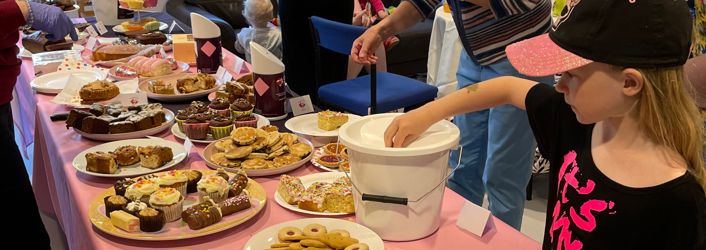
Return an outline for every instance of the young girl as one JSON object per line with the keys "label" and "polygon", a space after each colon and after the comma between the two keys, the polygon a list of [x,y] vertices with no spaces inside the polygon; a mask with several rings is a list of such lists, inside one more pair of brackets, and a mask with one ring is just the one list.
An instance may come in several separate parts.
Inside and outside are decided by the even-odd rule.
{"label": "young girl", "polygon": [[279,58],[282,58],[282,39],[280,30],[269,22],[273,19],[273,7],[270,0],[246,0],[244,4],[243,15],[247,21],[252,27],[244,28],[237,34],[237,39],[235,43],[235,50],[245,55],[247,61],[251,62],[250,48],[249,43],[253,41],[266,48],[272,53]]}
{"label": "young girl", "polygon": [[685,79],[683,65],[688,56],[691,30],[690,18],[685,1],[638,0],[594,1],[593,0],[555,1],[552,16],[554,23],[551,33],[509,45],[506,50],[509,60],[521,73],[532,76],[547,75],[563,72],[561,79],[555,88],[514,77],[502,77],[473,85],[396,118],[384,133],[386,146],[402,147],[410,143],[435,122],[456,114],[481,110],[503,104],[511,104],[526,111],[541,152],[551,163],[550,187],[543,249],[706,249],[706,178],[703,159],[703,121],[693,100],[684,86]]}

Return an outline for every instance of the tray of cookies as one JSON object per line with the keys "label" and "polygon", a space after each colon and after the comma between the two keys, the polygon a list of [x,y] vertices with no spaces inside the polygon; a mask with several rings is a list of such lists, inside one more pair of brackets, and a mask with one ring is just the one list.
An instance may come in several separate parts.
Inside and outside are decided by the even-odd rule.
{"label": "tray of cookies", "polygon": [[128,179],[121,179],[93,200],[89,207],[89,217],[96,229],[121,238],[150,241],[161,241],[194,238],[212,234],[226,230],[246,222],[256,216],[264,207],[267,201],[266,192],[260,184],[249,178],[244,172],[232,173],[210,170],[172,170]]}
{"label": "tray of cookies", "polygon": [[244,250],[283,249],[334,249],[353,250],[384,249],[384,244],[382,240],[375,232],[364,226],[350,221],[338,219],[326,218],[310,218],[284,222],[264,229],[251,237],[244,247]]}
{"label": "tray of cookies", "polygon": [[244,169],[249,176],[266,176],[284,173],[295,169],[303,165],[311,159],[313,147],[311,143],[307,140],[290,133],[281,133],[275,130],[267,131],[261,128],[243,127],[234,129],[230,136],[216,141],[208,145],[203,151],[201,156],[206,162],[208,166],[215,169],[223,167],[227,170]]}
{"label": "tray of cookies", "polygon": [[138,91],[146,93],[149,98],[157,100],[170,102],[175,101],[186,101],[201,98],[209,95],[209,93],[216,91],[222,83],[212,75],[203,73],[188,73],[180,73],[141,79],[138,86]]}
{"label": "tray of cookies", "polygon": [[112,142],[101,144],[90,148],[80,153],[73,159],[72,164],[76,170],[82,173],[94,176],[105,177],[126,177],[137,176],[165,170],[178,164],[186,158],[187,154],[182,144],[161,139],[133,139]]}
{"label": "tray of cookies", "polygon": [[94,140],[103,141],[112,141],[141,138],[158,133],[170,127],[174,122],[174,114],[170,110],[163,108],[161,104],[155,103],[126,107],[119,104],[104,105],[98,104],[91,105],[89,110],[74,109],[69,112],[66,122],[67,129],[72,128],[83,137]]}
{"label": "tray of cookies", "polygon": [[346,215],[355,213],[352,191],[352,186],[349,178],[343,172],[325,172],[312,174],[300,177],[296,177],[287,175],[282,175],[277,190],[274,195],[275,201],[281,206],[289,210],[301,213],[322,216],[335,216]]}

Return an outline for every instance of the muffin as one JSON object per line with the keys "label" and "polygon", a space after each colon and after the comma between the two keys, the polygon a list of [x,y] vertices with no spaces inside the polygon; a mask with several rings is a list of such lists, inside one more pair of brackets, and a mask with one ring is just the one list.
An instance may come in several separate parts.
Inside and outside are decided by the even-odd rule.
{"label": "muffin", "polygon": [[120,166],[127,166],[132,165],[137,163],[141,160],[140,159],[137,153],[137,150],[135,146],[127,145],[126,146],[122,146],[117,148],[113,153],[116,157],[116,163]]}
{"label": "muffin", "polygon": [[212,100],[212,101],[208,106],[209,110],[210,110],[216,113],[216,115],[224,116],[228,116],[230,115],[229,104],[228,100],[221,98],[216,98]]}
{"label": "muffin", "polygon": [[187,193],[193,193],[198,191],[197,188],[197,183],[201,180],[202,176],[201,172],[197,170],[186,170],[185,173],[186,174],[188,179],[187,184]]}
{"label": "muffin", "polygon": [[190,104],[190,108],[194,110],[194,113],[203,113],[207,111],[208,111],[208,105],[205,103],[201,101],[194,101]]}
{"label": "muffin", "polygon": [[123,209],[124,211],[133,215],[137,215],[138,212],[148,207],[147,203],[140,201],[130,201]]}
{"label": "muffin", "polygon": [[215,175],[211,175],[201,180],[197,183],[197,187],[200,199],[203,203],[204,197],[209,197],[217,203],[223,201],[227,197],[228,185],[227,181],[223,178],[219,176]]}
{"label": "muffin", "polygon": [[191,139],[196,139],[201,140],[206,139],[208,134],[209,130],[208,116],[203,113],[194,114],[190,115],[188,119],[183,123],[182,127],[187,137]]}
{"label": "muffin", "polygon": [[114,189],[116,194],[119,195],[124,196],[127,188],[136,182],[136,180],[128,178],[126,178],[124,179],[118,180],[114,185]]}
{"label": "muffin", "polygon": [[249,115],[236,118],[234,122],[236,128],[243,127],[248,127],[257,128],[257,124],[258,120],[257,116],[251,114]]}
{"label": "muffin", "polygon": [[233,121],[230,117],[222,116],[216,116],[210,120],[209,124],[209,128],[212,136],[216,140],[229,136],[232,131],[234,126]]}
{"label": "muffin", "polygon": [[151,194],[159,189],[159,185],[153,180],[148,179],[144,179],[138,181],[131,185],[126,189],[125,196],[129,199],[133,201],[143,200],[148,200]]}
{"label": "muffin", "polygon": [[160,210],[148,207],[138,212],[136,216],[140,219],[140,230],[144,232],[154,232],[158,231],[162,229],[166,222],[166,218],[164,212]]}
{"label": "muffin", "polygon": [[122,210],[127,206],[128,200],[124,196],[120,195],[113,195],[109,196],[104,197],[105,211],[106,216],[109,216],[111,212],[118,210]]}
{"label": "muffin", "polygon": [[183,209],[183,203],[184,199],[182,195],[176,189],[172,188],[160,188],[160,189],[151,194],[149,201],[150,206],[156,209],[162,210],[164,212],[166,221],[170,222],[177,220],[181,218],[181,213]]}
{"label": "muffin", "polygon": [[178,110],[176,115],[175,118],[176,121],[181,132],[182,131],[183,133],[183,123],[188,119],[189,115],[193,114],[192,110],[188,108],[186,109]]}
{"label": "muffin", "polygon": [[230,106],[231,111],[232,109],[233,116],[237,118],[240,117],[247,116],[251,115],[253,110],[254,106],[249,103],[246,99],[242,98],[237,98]]}
{"label": "muffin", "polygon": [[188,178],[184,172],[179,170],[170,170],[165,173],[158,178],[157,182],[161,188],[173,188],[180,192],[182,196],[187,196],[187,186]]}

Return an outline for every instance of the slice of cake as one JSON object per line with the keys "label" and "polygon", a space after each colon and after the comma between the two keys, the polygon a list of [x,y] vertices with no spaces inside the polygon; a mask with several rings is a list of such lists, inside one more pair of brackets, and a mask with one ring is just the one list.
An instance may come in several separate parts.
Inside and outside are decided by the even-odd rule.
{"label": "slice of cake", "polygon": [[318,119],[317,124],[318,128],[324,130],[329,131],[337,129],[348,121],[349,117],[345,114],[328,110],[318,113]]}
{"label": "slice of cake", "polygon": [[281,197],[289,204],[296,205],[301,197],[305,189],[300,179],[299,178],[287,175],[282,175],[280,179],[279,188],[278,186],[278,191]]}
{"label": "slice of cake", "polygon": [[98,80],[89,83],[81,87],[79,91],[79,95],[81,99],[82,104],[92,104],[96,102],[105,101],[113,98],[117,96],[120,92],[118,87],[114,83],[104,80]]}
{"label": "slice of cake", "polygon": [[148,146],[146,147],[139,147],[138,152],[140,159],[140,163],[142,167],[153,169],[158,168],[162,166],[166,163],[172,160],[173,156],[173,153],[171,149],[172,148],[160,146]]}
{"label": "slice of cake", "polygon": [[330,183],[319,182],[315,182],[309,186],[304,193],[297,206],[302,209],[317,212],[325,212],[324,204],[327,190],[331,187]]}
{"label": "slice of cake", "polygon": [[103,152],[97,151],[99,152],[95,152],[87,153],[85,156],[87,164],[86,166],[86,170],[92,172],[107,174],[113,174],[117,172],[118,166],[115,160],[115,156],[109,153]]}
{"label": "slice of cake", "polygon": [[325,197],[323,205],[325,211],[333,213],[354,213],[355,211],[354,205],[351,185],[347,183],[337,181],[332,184],[324,193],[324,197]]}

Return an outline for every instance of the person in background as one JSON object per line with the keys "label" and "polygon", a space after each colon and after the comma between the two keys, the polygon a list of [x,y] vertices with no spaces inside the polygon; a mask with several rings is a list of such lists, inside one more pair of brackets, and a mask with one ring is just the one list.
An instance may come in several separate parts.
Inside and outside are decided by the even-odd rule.
{"label": "person in background", "polygon": [[280,30],[269,22],[273,19],[273,7],[270,0],[246,0],[244,4],[243,15],[251,27],[243,28],[237,35],[237,39],[235,43],[235,50],[245,55],[248,62],[251,62],[250,46],[249,44],[251,40],[267,49],[276,56],[281,59],[282,57],[282,36]]}
{"label": "person in background", "polygon": [[[493,215],[515,228],[520,229],[524,207],[526,187],[530,178],[534,147],[534,140],[524,111],[511,105],[501,105],[472,113],[460,114],[453,119],[461,132],[461,144],[463,148],[460,167],[449,177],[448,186],[466,199],[481,206],[486,191],[488,196],[489,208]],[[502,76],[515,76],[534,80],[547,84],[553,83],[553,77],[530,78],[519,73],[508,61],[505,54],[505,47],[511,43],[545,33],[551,26],[550,14],[551,4],[549,0],[448,0],[463,48],[457,71],[458,88],[470,86],[482,81]],[[352,50],[352,59],[360,63],[370,63],[378,59],[371,52],[387,38],[408,28],[434,13],[435,9],[439,4],[440,0],[406,0],[401,2],[392,14],[370,28],[354,42]],[[451,153],[451,162],[456,162],[459,156],[457,151]]]}
{"label": "person in background", "polygon": [[26,171],[20,151],[15,143],[14,130],[11,107],[12,94],[22,61],[17,58],[19,50],[16,44],[20,38],[18,28],[24,26],[34,28],[48,33],[46,37],[50,40],[58,40],[69,34],[73,40],[77,40],[77,35],[70,18],[66,16],[60,8],[44,4],[19,0],[0,0],[0,26],[0,158],[3,162],[3,178],[0,182],[0,196],[6,201],[1,212],[7,216],[20,220],[20,223],[13,223],[11,229],[4,233],[4,239],[21,239],[29,236],[29,240],[18,241],[22,248],[31,249],[50,249],[50,240],[40,216],[30,181]]}
{"label": "person in background", "polygon": [[685,1],[642,0],[592,1],[564,1],[552,15],[554,22],[552,32],[507,46],[506,52],[511,63],[524,74],[535,76],[562,73],[561,79],[554,87],[515,77],[500,77],[473,85],[396,118],[387,129],[384,136],[386,146],[402,147],[412,141],[436,122],[450,115],[481,110],[503,104],[510,104],[526,111],[541,152],[551,163],[543,249],[622,249],[680,249],[687,250],[706,249],[706,170],[704,166],[704,133],[703,120],[689,91],[684,66],[689,55],[692,26]]}
{"label": "person in background", "polygon": [[[373,24],[375,18],[371,14],[367,9],[364,9],[366,0],[353,0],[354,6],[354,10],[352,22],[352,25],[358,26],[362,26],[367,28]],[[378,59],[376,63],[376,71],[381,72],[387,72],[386,56],[386,52],[385,47],[381,45],[375,49],[375,54]],[[348,80],[356,78],[360,73],[364,65],[354,61],[350,56],[349,58],[347,73],[347,78]],[[381,0],[374,1],[372,2],[377,2],[382,5]],[[379,17],[380,15],[376,18],[383,18],[388,15],[384,15],[384,17]],[[366,70],[370,71],[368,66]]]}

